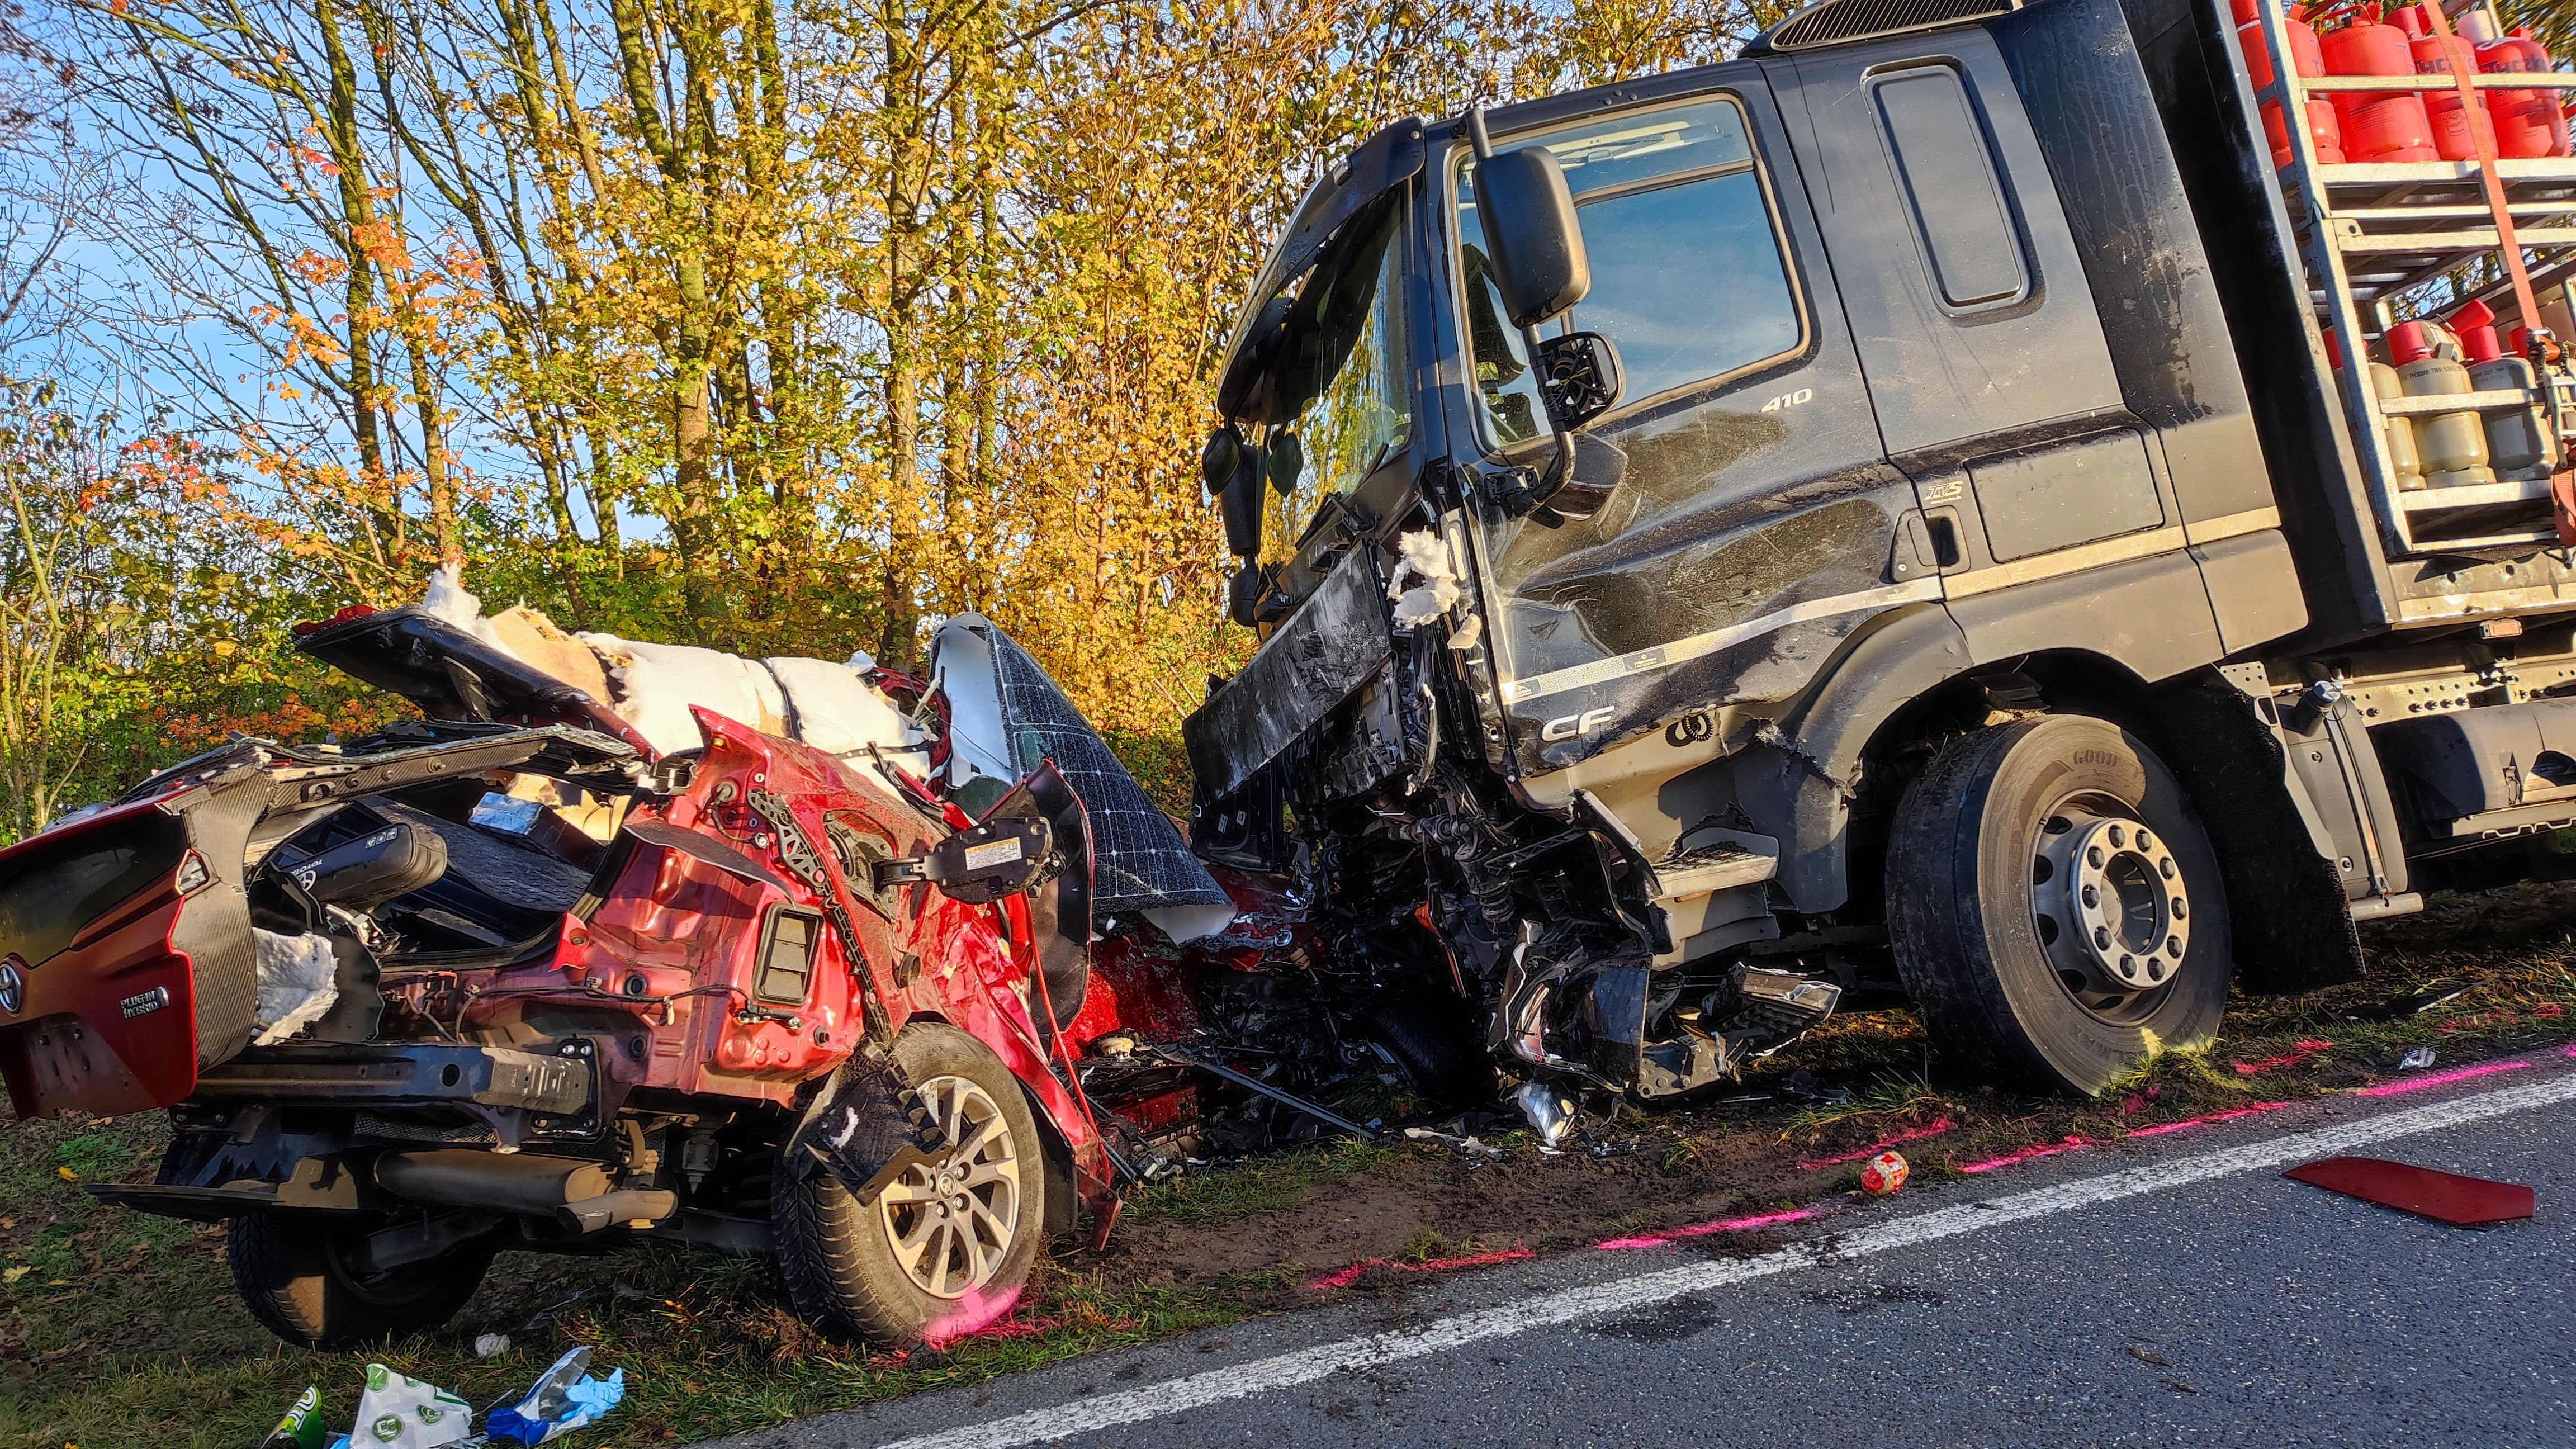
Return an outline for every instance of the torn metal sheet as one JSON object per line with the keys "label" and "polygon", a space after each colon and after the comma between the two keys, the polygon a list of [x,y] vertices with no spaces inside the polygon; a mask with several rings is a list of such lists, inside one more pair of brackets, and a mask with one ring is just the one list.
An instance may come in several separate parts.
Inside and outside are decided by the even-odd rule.
{"label": "torn metal sheet", "polygon": [[2454,1174],[2386,1160],[2358,1157],[2334,1157],[2296,1167],[2283,1176],[2349,1196],[2459,1226],[2476,1226],[2532,1218],[2535,1212],[2535,1192],[2526,1186]]}

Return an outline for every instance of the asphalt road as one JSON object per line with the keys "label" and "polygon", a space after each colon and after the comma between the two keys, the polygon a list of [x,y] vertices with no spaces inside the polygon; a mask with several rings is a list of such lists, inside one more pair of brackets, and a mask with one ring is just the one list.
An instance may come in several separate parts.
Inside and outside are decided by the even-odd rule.
{"label": "asphalt road", "polygon": [[[1747,1260],[1689,1247],[1572,1254],[1424,1286],[1404,1297],[1275,1318],[958,1390],[817,1418],[731,1444],[776,1449],[871,1445],[1296,1446],[1850,1446],[2193,1445],[2576,1446],[2576,1063],[2553,1051],[2518,1071],[2376,1102],[2347,1098],[2115,1148],[2074,1153],[1838,1215],[1806,1245]],[[2533,1185],[2537,1219],[2485,1229],[2455,1229],[2281,1179],[2282,1155],[2322,1131],[2363,1132],[2449,1112],[2486,1115],[2343,1150]],[[2510,1097],[2557,1096],[2503,1110]]]}

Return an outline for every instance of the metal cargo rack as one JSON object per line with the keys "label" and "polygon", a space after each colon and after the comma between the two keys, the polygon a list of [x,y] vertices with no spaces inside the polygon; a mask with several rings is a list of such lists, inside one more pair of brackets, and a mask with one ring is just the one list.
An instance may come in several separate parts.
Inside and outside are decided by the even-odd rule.
{"label": "metal cargo rack", "polygon": [[[2300,77],[2284,63],[2257,100],[2280,104],[2293,159],[2277,175],[2297,234],[2318,325],[2342,340],[2348,361],[2337,379],[2376,513],[2392,555],[2456,554],[2462,550],[2560,545],[2548,479],[2505,479],[2492,484],[2398,490],[2384,426],[2388,417],[2551,408],[2540,387],[2380,400],[2362,361],[2394,319],[2391,305],[2401,294],[2486,259],[2508,277],[2487,176],[2480,160],[2321,165],[2304,120],[2309,99],[2339,92],[2456,93],[2457,79],[2449,75]],[[2576,277],[2576,158],[2501,159],[2492,166],[2535,292]],[[2479,90],[2576,90],[2576,73],[2484,74],[2471,78]],[[2256,0],[2272,56],[2291,55],[2283,0]],[[2509,278],[2472,294],[2508,317],[2501,325],[2544,325],[2541,317],[2520,318]],[[2563,364],[2543,379],[2557,391],[2558,415],[2576,424],[2576,379]]]}

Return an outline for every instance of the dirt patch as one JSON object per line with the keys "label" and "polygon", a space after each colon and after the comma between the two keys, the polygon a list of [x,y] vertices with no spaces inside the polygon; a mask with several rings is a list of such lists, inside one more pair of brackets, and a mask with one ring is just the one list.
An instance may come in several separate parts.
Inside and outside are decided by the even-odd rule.
{"label": "dirt patch", "polygon": [[1100,1264],[1114,1283],[1187,1288],[1283,1269],[1312,1273],[1376,1258],[1414,1258],[1519,1245],[1542,1248],[1713,1217],[1754,1205],[1780,1205],[1831,1187],[1833,1179],[1797,1167],[1800,1149],[1773,1133],[1699,1140],[1667,1128],[1650,1136],[1620,1137],[1618,1154],[1600,1159],[1576,1149],[1549,1157],[1525,1146],[1504,1161],[1476,1165],[1438,1146],[1415,1146],[1390,1155],[1360,1173],[1315,1181],[1295,1202],[1218,1222],[1148,1221],[1122,1226]]}

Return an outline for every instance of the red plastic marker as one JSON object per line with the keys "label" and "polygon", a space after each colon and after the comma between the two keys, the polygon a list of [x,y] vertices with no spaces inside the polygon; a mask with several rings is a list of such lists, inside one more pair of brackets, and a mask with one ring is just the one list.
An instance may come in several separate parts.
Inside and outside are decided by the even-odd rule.
{"label": "red plastic marker", "polygon": [[2285,1177],[2459,1226],[2475,1226],[2534,1217],[2534,1190],[2525,1186],[2452,1174],[2396,1162],[2360,1157],[2336,1157],[2307,1164],[2284,1173]]}

